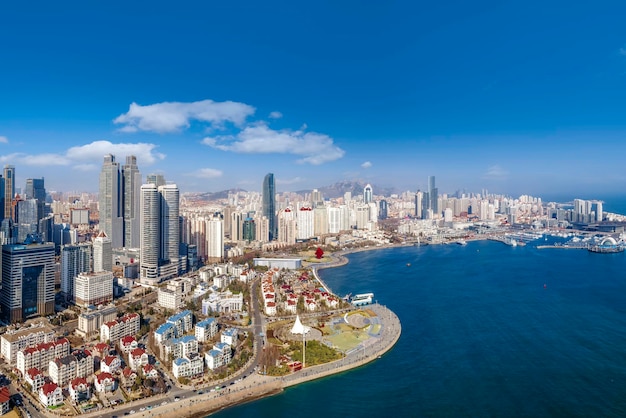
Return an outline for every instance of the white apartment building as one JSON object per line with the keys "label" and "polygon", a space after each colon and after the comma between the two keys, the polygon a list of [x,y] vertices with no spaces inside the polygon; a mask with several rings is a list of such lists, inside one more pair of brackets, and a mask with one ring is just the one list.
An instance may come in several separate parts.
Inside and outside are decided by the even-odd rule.
{"label": "white apartment building", "polygon": [[195,327],[195,336],[198,341],[203,343],[214,337],[217,334],[218,330],[217,320],[214,318],[208,318],[204,320],[197,323]]}
{"label": "white apartment building", "polygon": [[82,273],[77,276],[75,280],[75,297],[76,305],[86,307],[91,305],[95,306],[111,302],[113,299],[113,273],[109,271],[102,271],[93,273]]}
{"label": "white apartment building", "polygon": [[76,334],[84,338],[89,338],[94,337],[100,333],[100,328],[104,323],[114,321],[117,317],[117,307],[113,305],[90,310],[87,312],[81,313],[78,318],[78,326],[76,330]]}
{"label": "white apartment building", "polygon": [[193,353],[188,357],[177,358],[173,361],[172,366],[172,374],[176,377],[174,378],[193,376],[203,373],[204,369],[204,362],[201,356],[200,357],[197,353]]}
{"label": "white apartment building", "polygon": [[65,337],[54,342],[46,343],[41,343],[18,351],[17,356],[17,366],[16,366],[23,376],[25,376],[26,372],[32,368],[36,368],[42,371],[48,371],[49,362],[57,358],[66,356],[70,354],[70,343]]}
{"label": "white apartment building", "polygon": [[25,349],[27,347],[46,342],[52,342],[56,340],[55,333],[50,327],[43,325],[31,325],[30,327],[22,328],[15,330],[11,330],[6,332],[0,336],[0,348],[2,356],[10,365],[16,365],[17,355],[18,351]]}
{"label": "white apartment building", "polygon": [[131,335],[135,335],[139,332],[140,326],[140,315],[133,313],[124,316],[116,320],[105,323],[100,327],[100,339],[102,342],[117,341],[126,336]]}

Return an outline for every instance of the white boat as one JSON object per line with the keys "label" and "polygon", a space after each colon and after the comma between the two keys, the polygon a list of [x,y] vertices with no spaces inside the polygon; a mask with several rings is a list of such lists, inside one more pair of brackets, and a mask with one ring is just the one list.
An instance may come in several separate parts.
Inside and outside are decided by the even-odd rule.
{"label": "white boat", "polygon": [[467,246],[467,241],[464,240],[464,239],[460,239],[455,242],[459,245],[465,246],[466,244]]}

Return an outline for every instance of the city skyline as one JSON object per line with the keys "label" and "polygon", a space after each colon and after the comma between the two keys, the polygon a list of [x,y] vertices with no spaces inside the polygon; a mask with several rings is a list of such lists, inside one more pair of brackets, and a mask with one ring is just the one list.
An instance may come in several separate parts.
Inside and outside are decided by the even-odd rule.
{"label": "city skyline", "polygon": [[148,15],[141,6],[125,4],[121,13],[114,2],[104,6],[80,3],[42,4],[35,9],[19,4],[3,4],[0,10],[6,21],[0,27],[0,37],[10,41],[0,54],[4,64],[0,69],[0,164],[16,166],[15,186],[21,188],[27,178],[45,178],[47,191],[97,191],[102,158],[111,152],[120,163],[133,154],[143,174],[162,174],[176,182],[182,192],[212,192],[235,188],[261,192],[261,178],[272,171],[278,192],[316,189],[343,180],[360,180],[378,187],[394,187],[400,190],[427,190],[427,176],[436,175],[439,192],[490,190],[494,193],[581,196],[617,194],[626,188],[626,176],[621,170],[621,156],[626,149],[625,105],[621,99],[626,91],[626,30],[619,18],[626,6],[611,2],[595,3],[593,7],[562,2],[518,4],[486,1],[468,5],[457,2],[438,5],[403,2],[375,5],[352,2],[301,6],[283,2],[208,5],[191,1],[171,9],[166,2],[154,2]]}

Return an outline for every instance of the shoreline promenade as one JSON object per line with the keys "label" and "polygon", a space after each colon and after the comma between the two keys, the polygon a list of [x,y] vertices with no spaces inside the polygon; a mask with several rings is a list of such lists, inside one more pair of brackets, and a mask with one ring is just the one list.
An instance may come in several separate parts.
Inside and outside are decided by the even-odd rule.
{"label": "shoreline promenade", "polygon": [[[285,376],[275,377],[254,374],[235,384],[217,391],[196,395],[140,412],[132,415],[139,417],[183,418],[200,418],[233,406],[281,393],[285,388],[350,370],[362,366],[379,358],[392,349],[401,336],[401,323],[396,314],[381,304],[371,304],[366,307],[376,313],[383,325],[379,336],[371,338],[341,359],[329,363],[308,367],[300,371]],[[348,259],[343,255],[354,251],[344,251],[330,255],[333,259],[329,262],[310,266],[319,282],[328,290],[330,290],[316,274],[316,269],[342,266],[348,263]],[[364,248],[356,251],[363,251],[394,247],[394,246]]]}

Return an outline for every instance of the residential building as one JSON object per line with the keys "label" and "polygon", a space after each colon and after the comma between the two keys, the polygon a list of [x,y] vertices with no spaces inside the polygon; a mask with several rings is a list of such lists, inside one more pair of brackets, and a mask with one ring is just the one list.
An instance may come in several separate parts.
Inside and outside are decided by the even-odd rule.
{"label": "residential building", "polygon": [[208,318],[198,322],[195,326],[195,336],[198,341],[203,343],[209,340],[215,336],[218,331],[218,326],[216,318]]}
{"label": "residential building", "polygon": [[74,302],[75,286],[75,279],[79,274],[91,271],[91,265],[92,243],[82,243],[73,245],[65,245],[61,247],[61,291],[65,296],[66,301],[70,302]]}
{"label": "residential building", "polygon": [[140,326],[140,315],[133,313],[124,316],[116,320],[104,323],[100,328],[100,339],[102,342],[117,341],[125,336],[131,335],[135,335],[139,332]]}
{"label": "residential building", "polygon": [[52,407],[59,405],[63,403],[63,396],[61,387],[58,384],[50,382],[51,383],[45,383],[39,390],[38,394],[39,400],[42,405],[47,408]]}
{"label": "residential building", "polygon": [[77,404],[81,402],[89,400],[91,397],[91,388],[86,378],[82,377],[78,377],[71,380],[69,386],[68,390],[70,398],[73,402]]}
{"label": "residential building", "polygon": [[117,308],[113,305],[104,307],[100,307],[96,309],[91,309],[86,312],[81,313],[78,318],[78,326],[76,330],[76,334],[85,338],[90,338],[100,333],[101,326],[105,323],[113,321],[117,318]]}
{"label": "residential building", "polygon": [[66,356],[70,354],[70,343],[65,337],[52,342],[48,342],[40,343],[36,345],[27,347],[17,352],[16,367],[21,373],[23,377],[29,369],[35,368],[42,371],[47,371],[50,362],[57,358]]}
{"label": "residential building", "polygon": [[214,344],[213,349],[208,351],[205,355],[205,359],[207,366],[210,370],[214,370],[219,367],[223,366],[227,364],[231,361],[232,357],[232,349],[230,345],[221,342]]}
{"label": "residential building", "polygon": [[25,327],[15,330],[10,330],[4,333],[0,337],[0,347],[2,356],[10,365],[15,366],[17,359],[17,353],[25,348],[42,343],[52,342],[56,340],[55,333],[50,327],[43,325],[31,326],[29,327]]}

